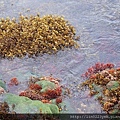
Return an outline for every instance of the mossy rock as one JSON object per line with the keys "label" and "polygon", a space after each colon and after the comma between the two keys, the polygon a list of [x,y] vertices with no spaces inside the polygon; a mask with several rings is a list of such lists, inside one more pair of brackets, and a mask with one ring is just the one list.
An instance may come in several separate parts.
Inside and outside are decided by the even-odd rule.
{"label": "mossy rock", "polygon": [[[50,114],[59,113],[59,109],[57,105],[53,104],[44,103],[38,100],[32,100],[26,97],[22,96],[15,95],[10,93],[6,93],[5,95],[4,93],[4,101],[7,102],[9,106],[11,111],[12,111],[12,110],[16,112],[17,113],[26,113],[24,114],[29,113],[46,113]],[[12,107],[12,106],[14,103],[15,107],[14,110]]]}
{"label": "mossy rock", "polygon": [[39,81],[34,84],[36,84],[40,85],[42,87],[41,92],[44,92],[48,90],[49,89],[55,89],[56,88],[56,84],[52,82],[45,80],[41,80],[43,81]]}
{"label": "mossy rock", "polygon": [[6,90],[6,86],[4,82],[1,80],[0,81],[0,86],[5,90]]}
{"label": "mossy rock", "polygon": [[110,90],[114,90],[118,88],[120,86],[118,81],[111,81],[107,84],[107,88]]}

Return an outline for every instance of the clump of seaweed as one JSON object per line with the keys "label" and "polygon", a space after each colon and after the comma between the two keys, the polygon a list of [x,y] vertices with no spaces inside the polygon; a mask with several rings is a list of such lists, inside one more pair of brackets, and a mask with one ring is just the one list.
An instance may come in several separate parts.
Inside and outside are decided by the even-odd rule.
{"label": "clump of seaweed", "polygon": [[13,86],[13,85],[17,86],[19,83],[17,78],[15,77],[11,79],[8,85]]}
{"label": "clump of seaweed", "polygon": [[103,63],[98,63],[100,62],[97,63],[93,66],[89,68],[88,68],[87,72],[85,72],[82,76],[87,78],[92,77],[93,77],[93,75],[100,72],[101,71],[106,70],[104,69],[109,69],[114,68],[114,64],[110,63],[105,64]]}
{"label": "clump of seaweed", "polygon": [[86,81],[82,83],[82,86],[88,86],[90,90],[90,94],[91,96],[95,96],[99,101],[102,106],[104,111],[105,111],[109,114],[117,113],[118,115],[120,112],[120,101],[119,103],[120,99],[120,68],[114,68],[114,64],[109,64],[111,63],[105,64],[101,63],[97,63],[96,65],[95,63],[95,66],[90,67],[88,70],[84,75],[87,79]]}
{"label": "clump of seaweed", "polygon": [[58,104],[62,102],[62,89],[58,81],[60,81],[56,78],[51,77],[53,76],[49,76],[47,77],[42,77],[38,78],[32,77],[29,82],[29,86],[27,90],[26,88],[26,90],[21,92],[19,95],[20,96],[25,96],[33,100],[39,100],[43,102],[44,103],[51,103],[54,98],[56,102],[56,104]]}
{"label": "clump of seaweed", "polygon": [[76,48],[80,45],[78,45],[75,40],[79,38],[77,37],[75,37],[75,28],[66,20],[62,17],[61,16],[49,15],[41,17],[39,15],[27,17],[27,16],[20,15],[19,20],[6,18],[7,19],[1,18],[0,21],[0,56],[4,58],[5,57],[7,58],[22,57],[26,55],[30,56],[29,57],[41,55],[45,53],[51,54],[55,53],[59,50],[64,50],[64,48],[70,47],[74,46]]}

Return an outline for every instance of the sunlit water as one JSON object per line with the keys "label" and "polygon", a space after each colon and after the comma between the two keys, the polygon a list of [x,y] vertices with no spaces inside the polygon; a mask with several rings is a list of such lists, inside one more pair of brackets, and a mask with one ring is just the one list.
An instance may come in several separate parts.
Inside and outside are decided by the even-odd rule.
{"label": "sunlit water", "polygon": [[120,0],[43,0],[8,0],[0,0],[0,16],[5,18],[9,16],[11,18],[13,17],[18,18],[19,14],[28,15],[35,15],[39,12],[41,16],[49,14],[54,14],[64,16],[76,29],[78,35],[80,35],[80,40],[77,42],[80,44],[80,48],[77,50],[73,48],[68,50],[63,51],[59,51],[56,55],[45,55],[35,58],[27,58],[20,59],[16,58],[13,60],[8,60],[4,59],[0,60],[0,78],[1,78],[8,83],[12,77],[17,77],[21,84],[17,87],[9,88],[10,92],[18,94],[23,90],[27,88],[27,81],[29,81],[30,76],[47,76],[51,74],[55,77],[62,79],[61,84],[69,88],[71,92],[71,97],[64,99],[69,102],[71,109],[67,112],[86,113],[101,113],[101,108],[98,102],[88,96],[89,92],[87,89],[83,92],[79,90],[79,85],[83,80],[81,76],[87,69],[89,67],[93,65],[97,62],[101,62],[105,63],[110,62],[114,64],[118,67],[120,67]]}

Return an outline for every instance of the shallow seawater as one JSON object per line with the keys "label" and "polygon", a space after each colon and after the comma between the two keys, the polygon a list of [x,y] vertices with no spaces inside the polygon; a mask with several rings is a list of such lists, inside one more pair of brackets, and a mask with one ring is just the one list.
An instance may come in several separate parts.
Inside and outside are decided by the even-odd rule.
{"label": "shallow seawater", "polygon": [[114,64],[118,67],[120,67],[120,0],[55,0],[34,0],[36,1],[30,0],[0,0],[0,16],[5,18],[9,16],[11,18],[13,17],[18,18],[20,13],[24,15],[35,15],[39,12],[41,16],[49,14],[54,14],[64,16],[76,29],[77,35],[80,35],[80,39],[77,41],[80,45],[80,48],[76,50],[74,48],[61,51],[54,55],[49,55],[45,54],[45,55],[34,58],[28,58],[26,57],[21,59],[17,58],[12,60],[2,59],[0,61],[0,78],[8,83],[12,77],[17,77],[21,84],[13,88],[9,88],[12,93],[18,94],[27,88],[27,83],[31,76],[48,76],[52,74],[53,76],[58,78],[62,80],[61,84],[69,88],[71,92],[71,97],[64,98],[66,102],[67,100],[70,104],[71,109],[67,113],[99,113],[103,112],[99,103],[94,98],[90,98],[88,94],[90,94],[88,90],[81,91],[79,88],[80,83],[85,80],[80,76],[87,70],[87,68],[93,65],[97,62],[101,62],[105,63],[109,62]]}

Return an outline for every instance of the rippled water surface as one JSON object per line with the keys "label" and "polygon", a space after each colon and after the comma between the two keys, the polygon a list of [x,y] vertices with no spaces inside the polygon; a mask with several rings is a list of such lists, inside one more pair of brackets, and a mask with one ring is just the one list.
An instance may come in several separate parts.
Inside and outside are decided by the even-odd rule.
{"label": "rippled water surface", "polygon": [[49,14],[54,14],[64,16],[76,29],[78,35],[80,35],[80,38],[78,42],[80,44],[80,48],[77,50],[73,48],[69,50],[67,49],[64,51],[60,51],[55,55],[48,55],[46,54],[42,56],[35,58],[27,58],[21,59],[15,58],[14,60],[10,60],[4,59],[0,60],[0,77],[8,83],[12,77],[17,77],[21,84],[17,87],[12,88],[10,89],[12,93],[19,94],[20,91],[24,90],[27,86],[27,82],[31,76],[47,76],[51,74],[55,77],[62,79],[61,84],[66,86],[70,89],[71,93],[71,97],[63,99],[70,104],[70,108],[67,112],[86,113],[99,113],[102,111],[100,106],[98,102],[93,99],[95,98],[89,98],[88,95],[89,91],[87,89],[83,92],[79,90],[79,85],[83,80],[81,76],[87,69],[89,67],[93,65],[97,62],[102,62],[104,63],[109,62],[113,63],[118,67],[120,67],[120,0],[8,0],[0,0],[0,16],[5,18],[9,16],[11,18],[13,17],[18,18],[19,14],[28,15],[35,15],[39,12],[41,16]]}

